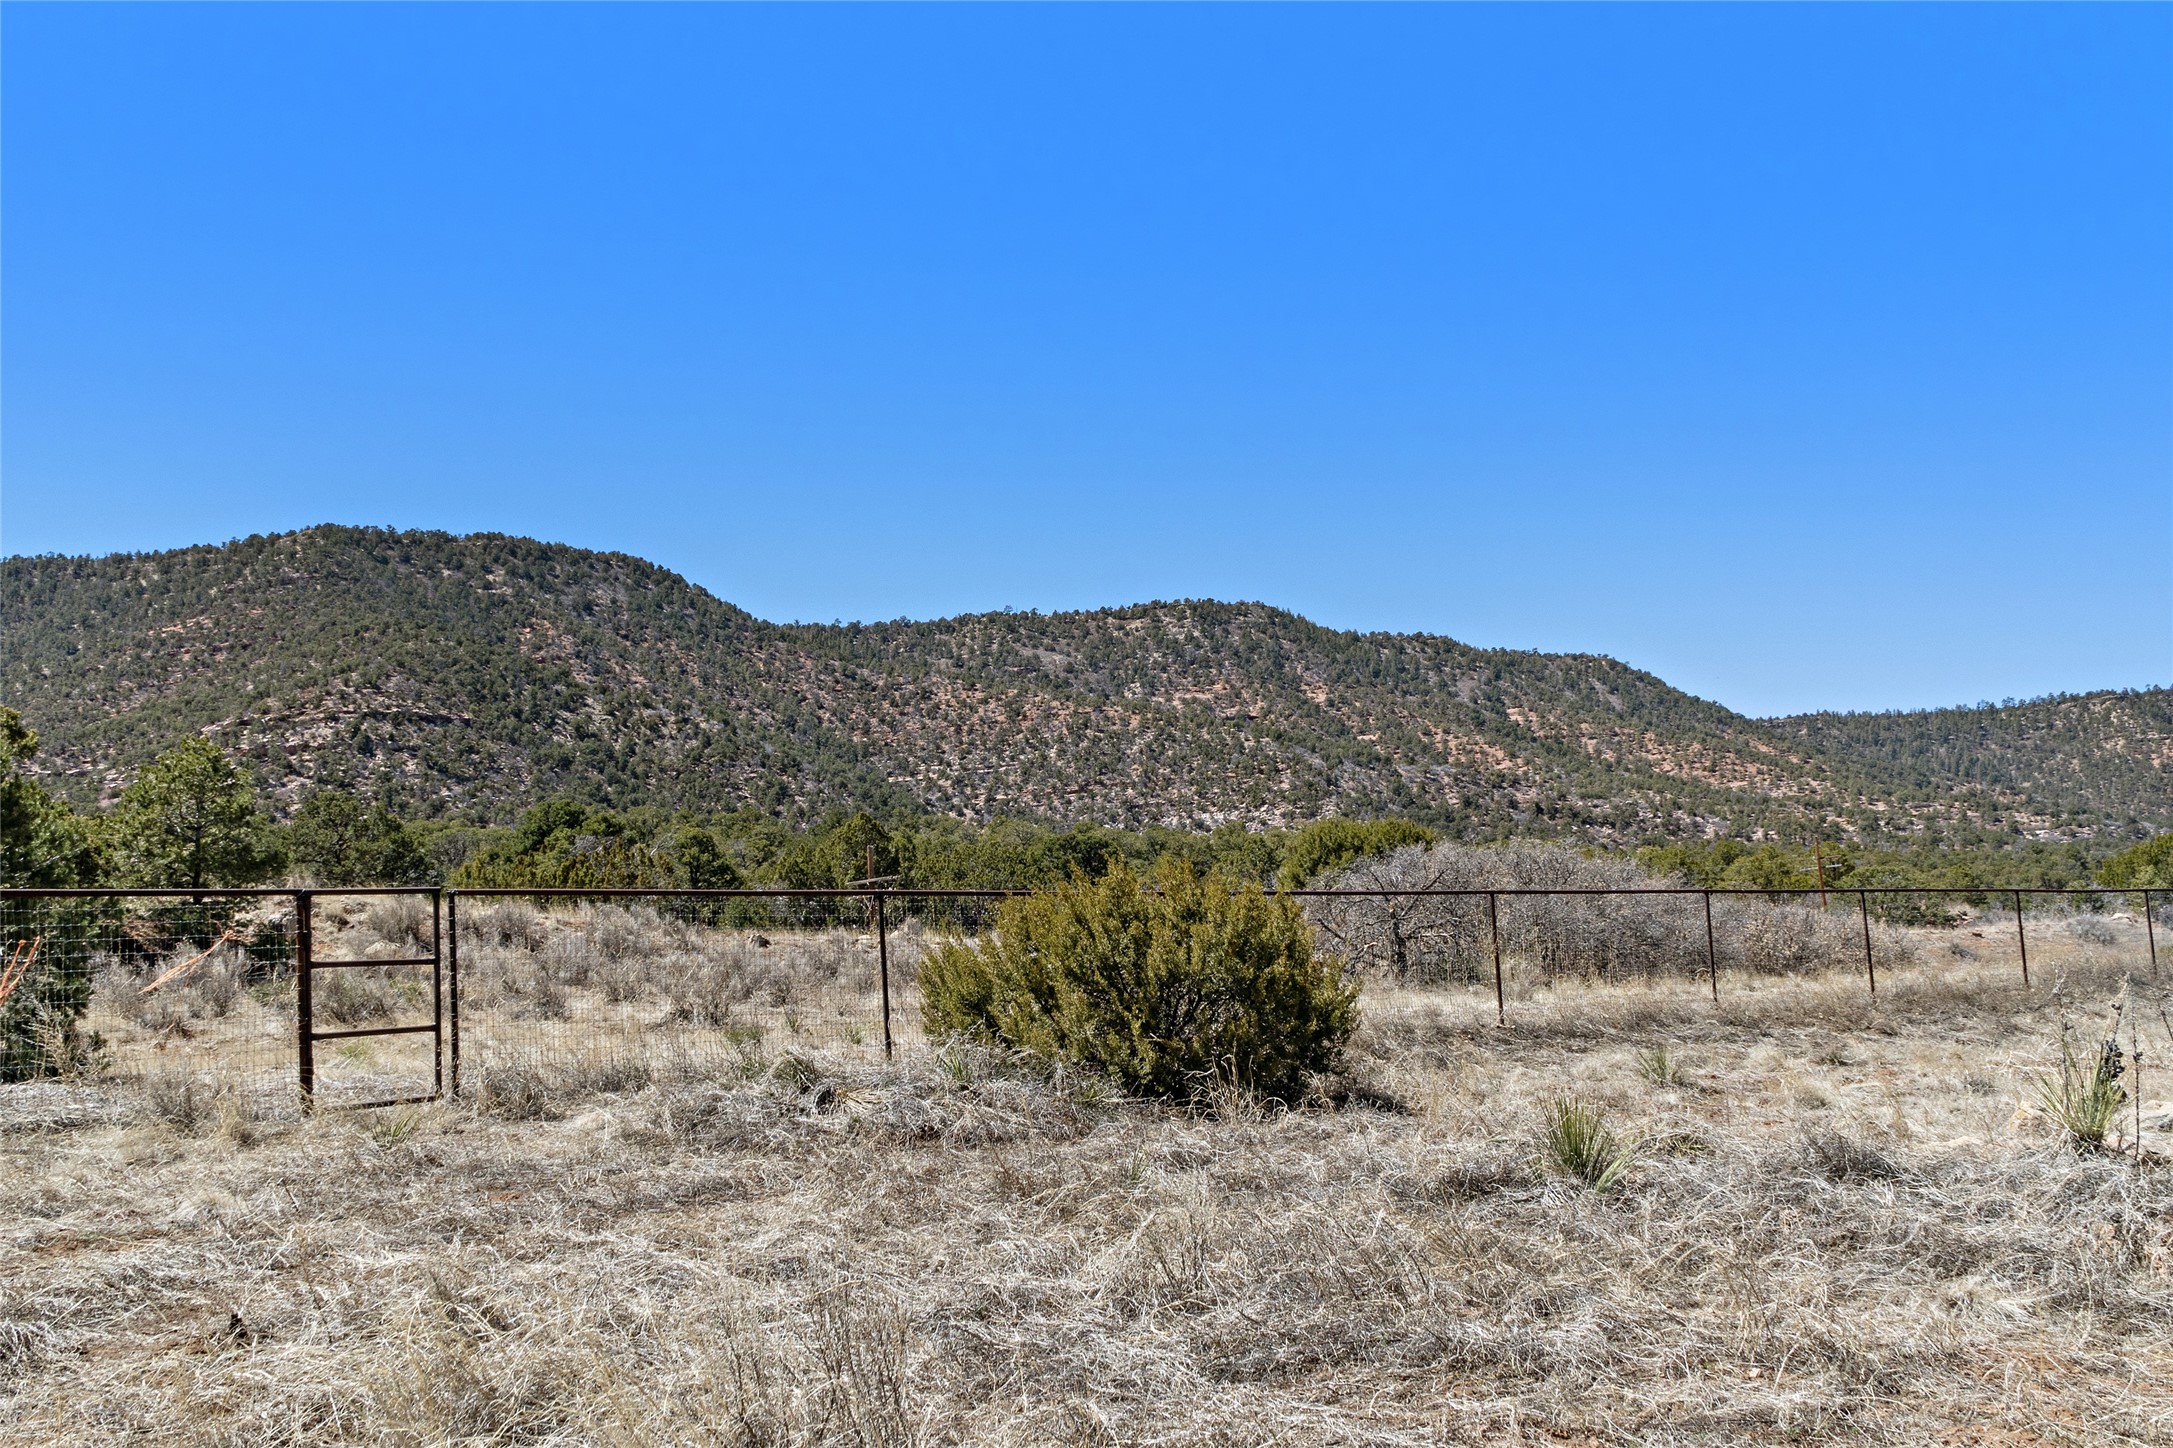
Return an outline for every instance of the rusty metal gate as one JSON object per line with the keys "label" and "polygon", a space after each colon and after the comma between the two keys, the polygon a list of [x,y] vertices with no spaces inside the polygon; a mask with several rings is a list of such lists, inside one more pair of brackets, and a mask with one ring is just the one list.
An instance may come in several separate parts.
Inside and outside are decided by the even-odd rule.
{"label": "rusty metal gate", "polygon": [[[295,956],[298,1083],[303,1109],[361,1109],[422,1103],[441,1099],[444,1090],[446,1005],[443,967],[444,905],[442,890],[423,889],[295,891]],[[327,960],[315,957],[314,907],[317,895],[360,895],[422,897],[429,900],[431,920],[428,953],[409,956]],[[426,1035],[430,1036],[430,1089],[399,1096],[320,1102],[317,1051],[318,1043]],[[378,970],[429,967],[431,1018],[428,1022],[318,1030],[315,976],[318,971],[365,969]]]}

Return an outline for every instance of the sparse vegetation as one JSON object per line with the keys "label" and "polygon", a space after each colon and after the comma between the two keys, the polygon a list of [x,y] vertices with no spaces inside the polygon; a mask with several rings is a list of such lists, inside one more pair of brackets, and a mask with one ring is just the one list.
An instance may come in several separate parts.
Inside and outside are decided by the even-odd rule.
{"label": "sparse vegetation", "polygon": [[[1357,891],[1469,891],[1465,894],[1360,895],[1309,900],[1308,911],[1327,943],[1373,977],[1415,984],[1471,983],[1490,978],[1496,939],[1521,985],[1575,978],[1614,980],[1696,977],[1710,968],[1702,902],[1694,896],[1577,893],[1650,889],[1655,881],[1633,861],[1546,842],[1478,848],[1450,844],[1406,848],[1360,862],[1334,879],[1336,885]],[[1862,925],[1854,916],[1789,900],[1733,897],[1714,900],[1712,947],[1721,971],[1794,975],[1863,961]],[[1887,972],[1909,963],[1917,952],[1912,937],[1899,926],[1874,921],[1871,942],[1877,968]],[[1503,894],[1489,907],[1486,891],[1561,891],[1557,894]]]}
{"label": "sparse vegetation", "polygon": [[[26,1084],[0,1093],[0,1210],[12,1258],[0,1300],[0,1444],[162,1445],[311,1441],[438,1442],[1175,1443],[2159,1442],[2173,1405],[2162,1267],[2173,1247],[2167,1168],[2044,1148],[2059,1128],[2016,1109],[2057,1039],[2057,1007],[1979,966],[1940,959],[1899,973],[1867,1017],[1855,978],[1770,977],[1717,1013],[1696,995],[1570,983],[1528,1002],[1507,1033],[1455,993],[1378,991],[1347,1061],[1408,1105],[1202,1115],[1093,1093],[1090,1080],[977,1047],[880,1058],[796,1044],[708,1059],[570,1051],[471,1078],[472,1097],[449,1105],[271,1120],[203,1086]],[[1605,1193],[1534,1173],[1534,1129],[1565,1096],[1586,1103],[1616,1137],[1650,1144]],[[1640,1090],[1633,1062],[1658,1037],[1728,1088],[1679,1096]],[[2120,990],[2121,974],[2050,939],[2046,967],[2093,1000]],[[663,937],[671,922],[639,918],[606,928]]]}

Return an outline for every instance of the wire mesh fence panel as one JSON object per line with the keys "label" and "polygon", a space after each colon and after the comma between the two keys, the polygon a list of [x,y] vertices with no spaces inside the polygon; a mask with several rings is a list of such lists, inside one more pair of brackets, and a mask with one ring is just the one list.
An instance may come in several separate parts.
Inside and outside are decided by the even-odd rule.
{"label": "wire mesh fence panel", "polygon": [[885,903],[893,1005],[893,1034],[900,1050],[923,1049],[932,1044],[924,1022],[919,967],[930,951],[947,942],[969,943],[983,939],[994,930],[1005,896],[988,893],[924,893],[891,895]]}
{"label": "wire mesh fence panel", "polygon": [[1474,989],[1491,994],[1498,978],[1504,995],[1513,1001],[1565,983],[1700,981],[1713,966],[1701,893],[1506,891],[1310,894],[1305,903],[1320,945],[1343,956],[1366,979],[1406,989]]}
{"label": "wire mesh fence panel", "polygon": [[2143,892],[2092,889],[1952,890],[1832,886],[1782,889],[1670,887],[1558,889],[1385,889],[1306,892],[1305,904],[1320,947],[1345,956],[1376,1001],[1493,993],[1499,959],[1500,1011],[1565,986],[1702,983],[1715,994],[1758,978],[1853,973],[1872,991],[1881,979],[1916,968],[1974,968],[1989,983],[2055,970],[2156,972],[2166,902],[2154,891],[2146,913]]}
{"label": "wire mesh fence panel", "polygon": [[[457,899],[461,1055],[465,1070],[551,1067],[681,1074],[725,1074],[797,1046],[881,1056],[885,1046],[884,967],[890,932],[869,896],[844,893],[733,894],[686,892],[594,893],[464,892]],[[918,921],[901,920],[896,947],[909,963],[920,945]]]}
{"label": "wire mesh fence panel", "polygon": [[[0,1083],[118,1081],[163,1091],[198,1086],[239,1093],[257,1115],[298,1111],[306,1073],[318,1104],[347,1105],[431,1095],[461,1051],[475,1083],[494,1071],[540,1068],[583,1073],[592,1083],[745,1072],[799,1047],[880,1057],[929,1046],[919,985],[921,964],[947,941],[985,940],[1011,891],[567,891],[455,891],[440,913],[435,891],[309,892],[311,1049],[305,1066],[298,973],[302,937],[297,892],[0,894]],[[1513,1022],[1519,1004],[1543,1000],[1567,1010],[1592,986],[1631,985],[1728,993],[1768,978],[1859,973],[1868,990],[1911,970],[1942,978],[1942,990],[2151,974],[2173,911],[2168,891],[1865,888],[1850,889],[1386,889],[1305,892],[1317,948],[1341,956],[1364,981],[1366,1008],[1471,1011]],[[457,967],[445,934],[457,917]]]}
{"label": "wire mesh fence panel", "polygon": [[295,1091],[295,916],[291,896],[49,896],[0,894],[0,1081],[107,1079],[164,1089],[197,1085],[241,1092],[265,1115],[298,1109]]}

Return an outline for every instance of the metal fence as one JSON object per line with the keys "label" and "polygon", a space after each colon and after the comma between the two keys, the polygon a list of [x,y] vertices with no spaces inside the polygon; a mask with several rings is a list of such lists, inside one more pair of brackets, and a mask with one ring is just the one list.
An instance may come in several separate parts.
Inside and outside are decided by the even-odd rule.
{"label": "metal fence", "polygon": [[378,1105],[436,1098],[442,1092],[446,1008],[440,954],[441,891],[416,889],[208,890],[0,891],[0,1082],[118,1076],[164,1089],[211,1084],[240,1092],[259,1115],[329,1105]]}
{"label": "metal fence", "polygon": [[[116,1077],[159,1083],[198,1081],[245,1093],[260,1112],[431,1100],[470,1081],[531,1066],[707,1074],[802,1046],[881,1057],[924,1047],[917,966],[935,940],[984,936],[1013,890],[858,890],[427,890],[0,891],[0,1081]],[[1636,888],[1298,890],[1320,946],[1345,958],[1381,995],[1464,996],[1509,1026],[1521,1003],[1570,983],[1673,985],[1719,1002],[1730,979],[1853,970],[1874,995],[1887,973],[1927,963],[1927,950],[2032,984],[2032,960],[2118,959],[2126,969],[2158,971],[2156,920],[2172,891],[1875,889],[1768,890]]]}
{"label": "metal fence", "polygon": [[798,1045],[885,1055],[922,1042],[916,968],[928,944],[939,935],[978,936],[992,928],[1003,891],[477,889],[454,892],[447,901],[453,1008],[448,1068],[457,1088],[464,1062],[489,1068],[585,1062],[597,1071],[634,1058],[700,1074]]}

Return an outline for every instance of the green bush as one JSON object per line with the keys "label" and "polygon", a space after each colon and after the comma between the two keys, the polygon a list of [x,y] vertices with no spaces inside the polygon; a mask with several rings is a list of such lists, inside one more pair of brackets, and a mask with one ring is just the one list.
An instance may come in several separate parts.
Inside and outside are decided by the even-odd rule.
{"label": "green bush", "polygon": [[259,804],[254,780],[210,740],[189,737],[164,752],[141,771],[104,822],[105,834],[124,883],[150,887],[250,886],[276,875],[284,864],[283,853]]}
{"label": "green bush", "polygon": [[419,836],[383,802],[368,803],[348,790],[320,785],[306,793],[285,833],[290,860],[310,874],[318,885],[418,885],[430,882],[436,872]]}
{"label": "green bush", "polygon": [[2110,886],[2132,889],[2173,889],[2173,831],[2168,831],[2107,859],[2100,868],[2098,876],[2100,882]]}
{"label": "green bush", "polygon": [[[36,897],[0,902],[0,1083],[68,1072],[96,1056],[98,1041],[79,1027],[92,995],[91,974],[83,947],[95,921],[108,907],[97,902]],[[15,710],[0,705],[0,887],[67,888],[96,885],[99,862],[87,824],[47,792],[27,770],[40,742]]]}
{"label": "green bush", "polygon": [[67,1076],[94,1065],[103,1048],[99,1037],[83,1029],[82,1020],[90,1004],[94,983],[87,945],[110,924],[111,904],[96,900],[36,899],[12,901],[0,909],[0,1084],[42,1077]]}
{"label": "green bush", "polygon": [[1357,985],[1338,958],[1314,955],[1308,926],[1295,902],[1167,860],[1156,869],[1153,889],[1120,862],[1097,882],[1083,878],[1003,904],[994,933],[978,941],[944,941],[920,966],[925,1021],[931,1033],[974,1036],[1099,1073],[1130,1094],[1192,1099],[1217,1082],[1233,1084],[1275,1100],[1295,1100],[1312,1074],[1332,1068],[1356,1022]]}
{"label": "green bush", "polygon": [[1285,888],[1297,888],[1342,869],[1361,859],[1414,845],[1430,846],[1439,840],[1433,831],[1401,819],[1357,820],[1333,817],[1309,824],[1292,837],[1285,849],[1277,880]]}

